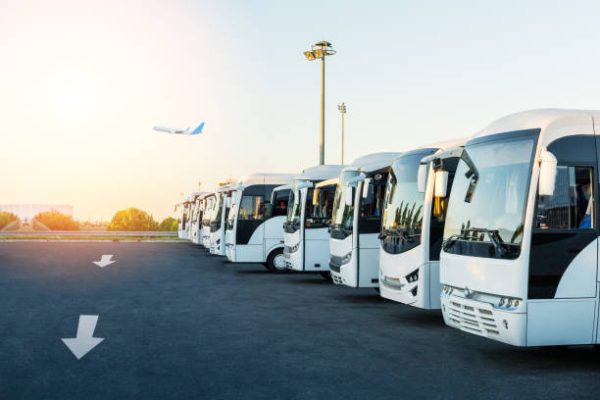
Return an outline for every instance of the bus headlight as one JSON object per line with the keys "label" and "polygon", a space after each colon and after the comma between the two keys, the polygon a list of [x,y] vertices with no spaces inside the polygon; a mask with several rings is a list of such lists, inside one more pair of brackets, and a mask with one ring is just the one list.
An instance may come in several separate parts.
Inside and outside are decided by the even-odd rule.
{"label": "bus headlight", "polygon": [[300,246],[300,243],[298,243],[292,246],[285,246],[284,249],[284,253],[294,253],[298,251]]}
{"label": "bus headlight", "polygon": [[417,269],[405,276],[407,282],[412,283],[417,281],[419,277],[419,269]]}
{"label": "bus headlight", "polygon": [[508,309],[512,309],[517,308],[520,304],[520,299],[514,298],[509,298],[501,297],[498,303],[498,307]]}
{"label": "bus headlight", "polygon": [[350,252],[346,254],[341,258],[341,264],[346,264],[350,262],[352,257],[352,252]]}

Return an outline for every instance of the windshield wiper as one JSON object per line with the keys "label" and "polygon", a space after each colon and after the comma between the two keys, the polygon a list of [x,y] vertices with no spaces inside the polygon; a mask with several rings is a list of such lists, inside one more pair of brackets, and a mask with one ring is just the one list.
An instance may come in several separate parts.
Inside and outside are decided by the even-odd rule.
{"label": "windshield wiper", "polygon": [[442,247],[445,252],[452,247],[458,240],[471,240],[476,238],[473,235],[469,236],[469,233],[481,233],[486,234],[489,238],[491,243],[500,256],[504,256],[511,251],[507,245],[502,239],[497,229],[477,228],[468,228],[462,230],[461,234],[456,234],[452,235],[442,242]]}
{"label": "windshield wiper", "polygon": [[499,234],[499,232],[496,228],[496,230],[486,230],[486,232],[489,238],[495,249],[500,255],[500,256],[504,256],[509,252],[509,248],[508,247],[504,242]]}
{"label": "windshield wiper", "polygon": [[470,240],[474,239],[474,236],[468,234],[473,233],[482,232],[488,229],[484,228],[463,228],[460,234],[454,234],[450,236],[442,242],[442,250],[446,251],[452,247],[458,240]]}
{"label": "windshield wiper", "polygon": [[448,251],[456,242],[458,240],[462,238],[464,239],[463,235],[459,234],[454,234],[445,239],[442,243],[442,248],[444,251]]}
{"label": "windshield wiper", "polygon": [[409,235],[407,230],[399,229],[397,229],[397,233],[399,233],[401,238],[407,242],[407,243],[411,243],[411,244],[415,242],[415,239],[411,236],[415,236],[413,235]]}
{"label": "windshield wiper", "polygon": [[388,237],[400,238],[400,239],[405,241],[408,243],[415,243],[415,239],[412,237],[417,235],[410,235],[406,229],[398,228],[394,229],[383,229],[383,230],[379,235],[379,239],[382,240]]}

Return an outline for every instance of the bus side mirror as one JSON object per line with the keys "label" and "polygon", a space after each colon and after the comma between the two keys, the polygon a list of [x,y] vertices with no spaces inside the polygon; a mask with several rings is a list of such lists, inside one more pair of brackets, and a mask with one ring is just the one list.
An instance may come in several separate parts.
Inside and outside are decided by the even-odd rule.
{"label": "bus side mirror", "polygon": [[440,198],[447,197],[447,188],[448,184],[449,172],[440,170],[435,172],[434,178],[434,196]]}
{"label": "bus side mirror", "polygon": [[555,183],[557,171],[557,160],[555,156],[550,152],[544,148],[540,155],[540,165],[538,193],[542,196],[550,196],[554,194]]}
{"label": "bus side mirror", "polygon": [[345,196],[344,201],[347,206],[351,206],[353,203],[353,189],[351,186],[346,188],[348,189],[346,190],[345,191]]}
{"label": "bus side mirror", "polygon": [[419,164],[417,179],[417,184],[419,193],[424,193],[426,189],[426,185],[428,169],[428,164]]}
{"label": "bus side mirror", "polygon": [[320,190],[319,188],[315,188],[314,192],[313,193],[312,203],[315,207],[318,203],[319,198]]}
{"label": "bus side mirror", "polygon": [[362,192],[362,198],[364,199],[368,198],[369,192],[371,187],[372,179],[370,178],[368,178],[363,181]]}

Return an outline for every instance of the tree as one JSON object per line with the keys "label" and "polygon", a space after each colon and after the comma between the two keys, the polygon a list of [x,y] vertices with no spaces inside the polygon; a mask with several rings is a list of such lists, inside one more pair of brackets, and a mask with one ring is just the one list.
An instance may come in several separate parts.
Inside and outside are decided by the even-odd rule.
{"label": "tree", "polygon": [[74,217],[67,215],[55,210],[45,212],[41,212],[33,218],[51,230],[66,230],[71,231],[80,229],[79,223],[72,218]]}
{"label": "tree", "polygon": [[163,231],[177,231],[178,229],[178,220],[172,217],[168,217],[164,219],[163,219],[159,225],[158,230]]}
{"label": "tree", "polygon": [[107,228],[109,231],[154,231],[158,230],[158,224],[151,215],[144,211],[136,208],[131,207],[123,210],[117,211],[113,217]]}
{"label": "tree", "polygon": [[17,221],[18,217],[14,214],[9,212],[0,211],[0,230],[5,228],[5,227],[13,222]]}

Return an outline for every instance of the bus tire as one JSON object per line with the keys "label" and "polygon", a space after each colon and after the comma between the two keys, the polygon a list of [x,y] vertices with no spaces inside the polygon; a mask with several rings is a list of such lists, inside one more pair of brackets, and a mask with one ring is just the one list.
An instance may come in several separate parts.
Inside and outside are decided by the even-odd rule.
{"label": "bus tire", "polygon": [[280,273],[287,272],[287,268],[284,261],[283,250],[281,247],[272,251],[267,258],[266,267],[270,272],[275,273]]}

